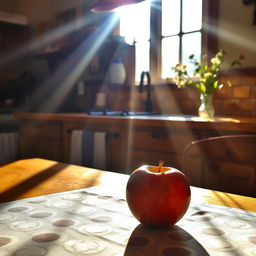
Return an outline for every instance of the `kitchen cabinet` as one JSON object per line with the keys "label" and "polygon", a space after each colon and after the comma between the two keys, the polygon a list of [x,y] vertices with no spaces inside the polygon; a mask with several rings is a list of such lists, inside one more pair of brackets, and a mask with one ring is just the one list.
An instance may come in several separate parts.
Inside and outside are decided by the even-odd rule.
{"label": "kitchen cabinet", "polygon": [[[224,135],[232,135],[244,133],[248,132],[230,130],[221,130],[207,129],[202,127],[201,129],[179,128],[163,128],[141,127],[137,127],[135,126],[129,138],[127,150],[127,156],[128,156],[126,169],[132,170],[143,164],[158,165],[160,160],[164,161],[166,166],[171,166],[180,170],[182,170],[183,162],[182,156],[185,146],[194,141],[200,139],[217,136]],[[249,132],[251,134],[253,132]]]}
{"label": "kitchen cabinet", "polygon": [[[57,111],[62,113],[67,112],[88,112],[95,108],[96,97],[97,93],[105,90],[126,87],[128,88],[135,83],[135,46],[125,43],[121,37],[113,36],[104,41],[98,48],[88,37],[88,40],[84,40],[74,43],[71,42],[64,47],[50,50],[48,49],[42,51],[35,55],[35,58],[47,60],[49,68],[51,74],[58,72],[62,74],[62,75],[54,80],[53,84],[47,85],[47,90],[52,92],[53,88],[55,91],[62,84],[65,77],[63,74],[68,74],[73,70],[75,66],[81,66],[82,68],[77,82],[82,82],[81,89],[78,89],[78,84],[75,84],[70,90],[64,101],[62,102]],[[116,58],[120,58],[124,64],[126,76],[125,80],[123,84],[111,84],[108,80],[109,75],[108,74],[111,61]],[[52,110],[47,108],[45,111],[56,111],[56,109]],[[88,59],[88,64],[83,60]],[[93,57],[91,55],[93,51]]]}
{"label": "kitchen cabinet", "polygon": [[186,145],[192,141],[200,138],[201,136],[200,132],[196,132],[196,131],[192,134],[185,129],[180,129],[178,130],[174,129],[160,128],[140,127],[134,129],[133,133],[131,136],[128,148],[128,155],[130,155],[130,161],[128,164],[128,168],[134,168],[139,165],[144,164],[158,165],[159,160],[163,160],[166,166],[171,166],[180,169],[182,164],[182,157],[181,157],[183,149]]}
{"label": "kitchen cabinet", "polygon": [[47,123],[40,121],[27,121],[21,123],[20,128],[20,154],[21,158],[27,158],[36,157],[59,161],[63,161],[63,152],[62,154],[63,143],[62,130],[61,125],[54,122]]}
{"label": "kitchen cabinet", "polygon": [[15,50],[16,50],[27,42],[29,37],[29,28],[27,25],[11,23],[7,22],[0,21],[0,51],[2,54],[6,54]]}
{"label": "kitchen cabinet", "polygon": [[159,160],[163,160],[166,166],[172,166],[182,171],[182,153],[185,146],[195,140],[213,136],[239,134],[256,134],[256,118],[217,118],[213,121],[207,121],[197,118],[192,120],[188,118],[181,121],[178,119],[165,117],[155,119],[152,117],[147,118],[125,117],[89,116],[85,114],[66,114],[18,113],[14,115],[21,121],[20,130],[20,150],[22,158],[35,157],[40,157],[69,163],[70,154],[71,136],[73,130],[82,130],[87,129],[95,131],[107,132],[107,170],[111,171],[131,173],[136,168],[144,164],[148,164],[157,165]]}
{"label": "kitchen cabinet", "polygon": [[25,69],[25,57],[21,55],[21,48],[25,46],[29,39],[29,27],[26,22],[22,22],[22,16],[17,22],[16,19],[12,20],[12,15],[7,14],[0,12],[0,54],[1,58],[0,79],[0,111],[4,113],[12,113],[19,108],[29,105],[30,100],[30,96],[34,87],[35,83],[33,75]]}

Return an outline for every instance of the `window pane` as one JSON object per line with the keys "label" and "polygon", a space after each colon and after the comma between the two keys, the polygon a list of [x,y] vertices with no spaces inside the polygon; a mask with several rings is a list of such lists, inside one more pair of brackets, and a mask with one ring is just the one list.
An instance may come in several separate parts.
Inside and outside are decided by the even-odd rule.
{"label": "window pane", "polygon": [[183,32],[187,32],[191,31],[200,30],[202,26],[202,0],[183,0],[183,9],[182,16],[183,14],[182,24],[182,28]]}
{"label": "window pane", "polygon": [[174,74],[172,67],[176,65],[179,61],[179,37],[177,36],[172,36],[174,37],[164,38],[162,41],[162,78],[172,77]]}
{"label": "window pane", "polygon": [[178,34],[180,30],[180,0],[162,0],[162,35],[165,36],[171,35]]}
{"label": "window pane", "polygon": [[201,58],[201,32],[194,32],[196,33],[186,34],[182,37],[182,63],[188,65],[188,69],[189,71],[193,71],[194,67],[189,63],[189,56],[193,54],[194,54],[195,58],[195,59],[199,61]]}
{"label": "window pane", "polygon": [[145,1],[138,4],[126,6],[119,9],[118,13],[120,17],[120,35],[124,37],[127,43],[131,44],[135,41],[149,40],[150,36],[150,3],[149,1]]}
{"label": "window pane", "polygon": [[145,42],[140,42],[136,43],[135,47],[136,51],[136,60],[135,77],[135,81],[140,81],[140,76],[142,71],[149,71],[149,41],[143,41]]}

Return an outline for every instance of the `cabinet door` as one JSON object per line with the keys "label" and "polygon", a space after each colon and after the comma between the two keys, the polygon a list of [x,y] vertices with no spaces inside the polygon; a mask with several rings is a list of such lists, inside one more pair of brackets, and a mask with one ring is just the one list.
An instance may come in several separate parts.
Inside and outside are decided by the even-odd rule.
{"label": "cabinet door", "polygon": [[0,50],[3,54],[7,52],[12,51],[20,47],[26,42],[27,42],[29,37],[28,30],[29,30],[28,26],[22,25],[17,25],[12,23],[0,22]]}
{"label": "cabinet door", "polygon": [[20,132],[21,136],[41,138],[42,139],[53,139],[60,140],[62,137],[62,132],[61,125],[60,125],[56,123],[33,122],[22,122],[20,128]]}
{"label": "cabinet door", "polygon": [[44,158],[52,160],[61,161],[63,160],[62,133],[61,125],[54,123],[32,122],[22,122],[20,129],[20,154],[22,158],[28,158],[37,157]]}
{"label": "cabinet door", "polygon": [[49,139],[42,139],[38,137],[32,137],[34,138],[26,137],[21,137],[20,141],[21,153],[21,157],[24,158],[33,158],[35,157],[49,159],[49,160],[62,161],[62,152],[61,141]]}
{"label": "cabinet door", "polygon": [[186,145],[192,141],[198,139],[198,135],[196,134],[183,131],[174,131],[168,130],[170,131],[160,130],[151,130],[147,131],[134,131],[134,132],[131,137],[131,148],[147,150],[161,152],[178,153],[182,153],[183,150]]}
{"label": "cabinet door", "polygon": [[182,169],[182,154],[184,147],[192,141],[198,139],[199,135],[195,133],[193,133],[183,130],[175,130],[153,129],[148,129],[146,130],[136,130],[132,133],[129,144],[128,149],[128,168],[132,168],[137,167],[143,164],[150,164],[157,165],[160,160],[164,161],[166,166],[174,167],[180,170]]}

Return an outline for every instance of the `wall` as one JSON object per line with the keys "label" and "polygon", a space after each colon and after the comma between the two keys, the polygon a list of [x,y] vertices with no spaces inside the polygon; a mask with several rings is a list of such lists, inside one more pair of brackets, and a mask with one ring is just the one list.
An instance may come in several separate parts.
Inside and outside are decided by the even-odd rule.
{"label": "wall", "polygon": [[[90,20],[90,13],[88,13],[90,9],[95,0],[53,0],[55,1],[49,0],[14,0],[12,5],[8,4],[8,0],[3,0],[5,4],[9,6],[9,11],[11,12],[23,14],[28,16],[30,25],[35,31],[41,23],[51,23],[54,27],[56,24],[56,15],[71,9],[75,9],[76,13],[76,18],[79,18],[87,11],[86,19]],[[94,14],[96,17],[95,21],[96,23],[100,22],[102,17],[103,19],[107,16],[103,14]],[[1,3],[0,8],[1,10]]]}
{"label": "wall", "polygon": [[[256,40],[256,25],[252,25],[253,13],[253,5],[248,6],[244,5],[242,0],[219,0],[219,28],[218,32],[219,40],[219,48],[224,49],[227,53],[227,62],[231,61],[241,53],[245,55],[244,67],[256,67],[255,47],[254,43]],[[81,17],[83,7],[86,5],[90,6],[95,0],[42,0],[0,0],[0,10],[23,14],[27,15],[34,34],[40,23],[47,22],[55,23],[56,14],[72,8],[76,8],[78,17]],[[102,15],[98,15],[99,21]]]}
{"label": "wall", "polygon": [[245,59],[243,63],[243,67],[256,67],[256,50],[255,46],[256,38],[256,25],[253,25],[253,16],[254,4],[250,5],[244,5],[242,0],[219,0],[219,28],[218,32],[219,42],[219,49],[223,49],[227,52],[227,56],[226,60],[229,63],[240,54],[245,55]]}
{"label": "wall", "polygon": [[[222,74],[221,81],[231,81],[233,86],[230,88],[225,87],[221,90],[214,92],[213,99],[216,115],[223,116],[256,116],[256,58],[255,54],[256,30],[256,25],[252,24],[254,5],[245,6],[242,0],[219,0],[219,15],[220,19],[217,32],[219,39],[218,43],[219,49],[223,49],[227,52],[226,59],[226,71]],[[178,89],[176,86],[154,86],[152,94],[154,110],[169,114],[187,114],[196,115],[200,104],[199,95],[198,91],[193,88]],[[113,110],[118,110],[127,109],[135,111],[145,111],[146,92],[142,94],[138,92],[138,88],[134,87],[130,92],[128,89],[111,90],[108,94],[108,107]],[[238,58],[240,54],[246,55],[240,70],[228,71],[229,65],[233,60]]]}
{"label": "wall", "polygon": [[11,12],[12,10],[13,0],[1,0],[0,3],[0,10],[4,12]]}
{"label": "wall", "polygon": [[43,21],[48,21],[52,19],[52,12],[51,8],[50,3],[49,1],[33,0],[14,0],[15,4],[13,8],[13,12],[25,15],[28,17],[30,26],[34,29]]}
{"label": "wall", "polygon": [[[227,62],[231,61],[242,52],[245,56],[244,67],[256,67],[255,48],[254,42],[256,41],[256,25],[252,25],[253,13],[254,5],[246,6],[244,5],[242,0],[219,0],[219,16],[220,18],[218,35],[219,37],[219,48],[224,49],[228,53],[227,58]],[[42,0],[0,0],[0,10],[28,15],[30,24],[32,26],[33,32],[38,27],[39,23],[48,21],[49,22],[54,23],[56,14],[74,7],[76,8],[79,16],[81,15],[82,8],[86,5],[90,6],[95,0]],[[102,15],[98,15],[99,19]]]}
{"label": "wall", "polygon": [[[219,13],[220,17],[218,34],[219,38],[219,48],[224,49],[227,53],[227,62],[231,62],[241,54],[245,54],[242,68],[252,67],[256,67],[255,49],[256,33],[256,26],[252,24],[254,5],[245,6],[242,0],[219,0],[220,6]],[[248,116],[256,116],[256,76],[253,69],[250,73],[243,72],[242,74],[238,72],[224,74],[222,79],[230,79],[233,83],[233,88],[224,88],[214,94],[214,103],[217,115]],[[56,14],[71,8],[76,8],[78,17],[82,17],[83,9],[86,4],[90,5],[95,0],[10,0],[0,0],[0,10],[23,14],[27,15],[32,29],[32,33],[36,35],[38,27],[41,22],[47,21],[53,24],[55,23]],[[192,88],[180,89],[173,86],[160,86],[153,89],[154,110],[172,114],[197,114],[197,110],[200,104],[198,92]],[[106,88],[108,107],[112,110],[130,109],[136,111],[144,111],[144,104],[146,93],[140,94],[137,87],[132,87],[132,89],[116,89],[110,90]],[[30,65],[35,71],[39,78],[44,76],[45,63],[40,64],[32,62]],[[104,16],[98,14],[97,25]],[[89,15],[84,18],[88,19]]]}
{"label": "wall", "polygon": [[[224,84],[227,80],[232,83],[232,87],[224,87],[220,90],[213,93],[213,103],[215,110],[217,116],[256,116],[256,82],[255,69],[251,70],[241,71],[232,71],[223,73],[220,79]],[[159,111],[164,114],[182,114],[197,115],[200,104],[199,95],[198,91],[194,88],[188,88],[180,89],[175,86],[159,85],[155,85],[152,91],[153,107],[153,111]],[[110,90],[107,94],[107,101],[109,109],[119,111],[124,109],[128,109],[131,111],[145,111],[146,92],[142,93],[138,93],[138,87],[134,86],[131,90],[123,89]]]}
{"label": "wall", "polygon": [[214,102],[217,114],[221,115],[244,116],[256,116],[256,68],[248,69],[245,70],[225,72],[222,76],[222,81],[226,81],[228,80],[232,82],[232,88],[225,88],[215,93],[214,98]]}
{"label": "wall", "polygon": [[[245,55],[246,58],[244,62],[245,67],[256,67],[255,49],[254,44],[256,40],[256,25],[252,25],[253,13],[253,5],[245,6],[242,0],[219,0],[219,17],[220,17],[218,34],[219,38],[219,48],[227,51],[227,62],[232,61],[235,57],[241,53]],[[16,13],[26,14],[29,18],[29,21],[34,29],[40,22],[45,21],[55,22],[55,16],[56,14],[74,7],[77,9],[78,16],[81,16],[82,8],[86,5],[90,6],[95,0],[53,0],[55,1],[47,0],[0,0],[0,10],[7,11],[12,11]],[[98,15],[99,19],[103,15]]]}
{"label": "wall", "polygon": [[[224,82],[229,80],[234,85],[230,88],[225,87],[221,90],[215,92],[213,96],[213,103],[216,111],[216,115],[227,116],[256,116],[256,50],[255,46],[256,38],[256,25],[252,25],[254,5],[245,6],[242,0],[219,0],[219,20],[217,34],[218,32],[218,45],[219,49],[224,49],[227,54],[226,59],[225,71],[220,79]],[[200,104],[199,93],[193,88],[178,89],[174,86],[155,86],[153,92],[154,110],[172,114],[189,114],[196,115]],[[133,88],[133,90],[114,90],[108,93],[108,107],[114,110],[127,109],[137,111],[145,111],[144,103],[146,99],[146,93],[140,94],[137,88]],[[241,69],[237,69],[231,70],[229,65],[233,60],[238,58],[241,53],[245,56]]]}

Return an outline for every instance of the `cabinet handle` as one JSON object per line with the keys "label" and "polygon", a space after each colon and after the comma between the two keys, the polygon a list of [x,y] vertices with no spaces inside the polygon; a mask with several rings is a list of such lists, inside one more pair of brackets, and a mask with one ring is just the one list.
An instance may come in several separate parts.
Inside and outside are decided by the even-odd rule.
{"label": "cabinet handle", "polygon": [[[119,135],[120,134],[112,133],[108,133],[106,134],[107,138],[117,138]],[[66,129],[66,133],[69,134],[71,134],[72,133],[74,129]]]}
{"label": "cabinet handle", "polygon": [[164,139],[168,137],[168,134],[164,133],[151,133],[151,137],[158,139]]}
{"label": "cabinet handle", "polygon": [[114,138],[120,137],[119,136],[119,134],[115,133],[107,133],[106,135],[107,139]]}
{"label": "cabinet handle", "polygon": [[73,130],[74,129],[67,129],[66,132],[67,134],[71,134]]}

